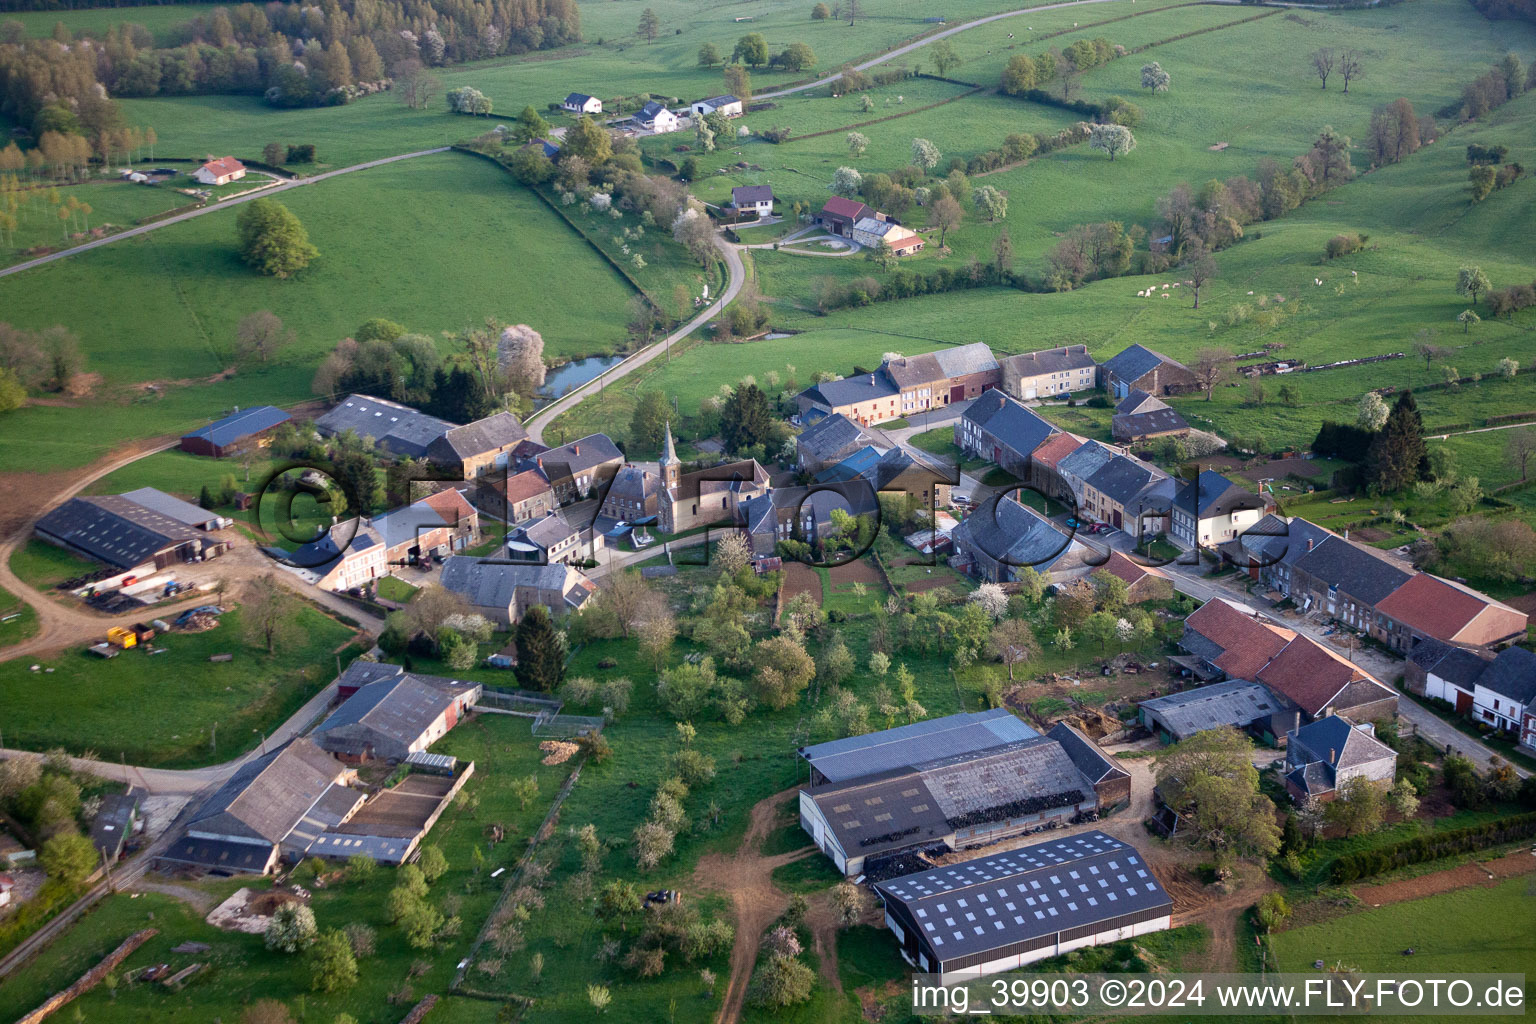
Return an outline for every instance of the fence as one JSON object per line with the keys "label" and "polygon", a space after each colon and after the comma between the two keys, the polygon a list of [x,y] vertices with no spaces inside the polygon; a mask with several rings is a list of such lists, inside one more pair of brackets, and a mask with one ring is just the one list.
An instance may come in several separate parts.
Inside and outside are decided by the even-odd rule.
{"label": "fence", "polygon": [[449,987],[450,992],[456,993],[460,991],[467,971],[477,958],[479,952],[511,894],[520,884],[527,866],[533,859],[539,847],[551,834],[561,806],[575,786],[586,761],[582,761],[576,765],[552,803],[548,814],[530,840],[528,848],[510,873],[502,892],[485,921],[470,950],[459,966]]}

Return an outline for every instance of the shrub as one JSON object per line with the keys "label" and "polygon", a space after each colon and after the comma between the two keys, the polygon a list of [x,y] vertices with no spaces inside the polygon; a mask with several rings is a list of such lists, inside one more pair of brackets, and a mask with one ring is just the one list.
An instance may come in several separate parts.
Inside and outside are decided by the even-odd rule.
{"label": "shrub", "polygon": [[1333,884],[1345,884],[1410,865],[1471,852],[1536,836],[1536,812],[1507,817],[1465,828],[1424,835],[1339,857],[1332,865],[1331,874]]}
{"label": "shrub", "polygon": [[1330,260],[1361,251],[1368,236],[1359,234],[1339,234],[1330,238],[1326,245],[1325,258]]}

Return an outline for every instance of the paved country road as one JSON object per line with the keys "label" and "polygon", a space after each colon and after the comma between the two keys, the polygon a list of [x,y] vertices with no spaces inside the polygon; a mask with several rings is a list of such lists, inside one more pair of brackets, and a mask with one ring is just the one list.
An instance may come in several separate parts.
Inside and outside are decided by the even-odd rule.
{"label": "paved country road", "polygon": [[729,244],[718,233],[714,239],[727,268],[728,284],[724,291],[697,316],[664,339],[633,354],[600,376],[572,390],[531,417],[523,426],[534,441],[545,444],[544,431],[555,418],[567,411],[600,387],[605,387],[661,356],[675,344],[712,320],[738,295],[746,280],[745,266],[737,246]]}
{"label": "paved country road", "polygon": [[401,161],[448,151],[451,147],[444,146],[436,148],[391,156],[353,165],[290,181],[241,196],[133,228],[0,270],[0,277],[17,273],[197,217],[278,193],[324,181],[334,177]]}
{"label": "paved country road", "polygon": [[[902,46],[854,66],[854,70],[863,71],[920,49],[937,41],[986,24],[1029,13],[1092,4],[1122,2],[1126,0],[1065,0],[1067,1],[1023,8],[987,16],[949,28],[908,44]],[[774,91],[753,94],[753,100],[772,99],[790,95],[826,85],[841,78],[841,71],[809,83]]]}

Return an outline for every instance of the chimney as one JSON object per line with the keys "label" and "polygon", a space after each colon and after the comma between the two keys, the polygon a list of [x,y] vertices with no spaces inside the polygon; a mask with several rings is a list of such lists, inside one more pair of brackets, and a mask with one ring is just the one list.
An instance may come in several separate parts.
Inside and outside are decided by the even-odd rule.
{"label": "chimney", "polygon": [[1343,532],[1343,539],[1347,541],[1349,538],[1349,530],[1346,528]]}
{"label": "chimney", "polygon": [[1336,748],[1331,747],[1329,753],[1328,762],[1331,764],[1336,762],[1337,756]]}
{"label": "chimney", "polygon": [[1306,549],[1310,552],[1314,547],[1314,543],[1315,543],[1313,538],[1308,538],[1306,542]]}
{"label": "chimney", "polygon": [[872,372],[870,375],[870,383],[871,387],[875,387],[875,376]]}
{"label": "chimney", "polygon": [[580,452],[579,444],[573,445],[573,454],[579,456]]}

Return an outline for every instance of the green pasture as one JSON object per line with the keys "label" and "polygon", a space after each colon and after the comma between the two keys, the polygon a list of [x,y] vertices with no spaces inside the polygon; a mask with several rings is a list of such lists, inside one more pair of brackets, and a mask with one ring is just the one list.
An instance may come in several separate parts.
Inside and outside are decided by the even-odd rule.
{"label": "green pasture", "polygon": [[37,614],[30,606],[8,591],[0,590],[0,648],[18,643],[31,637],[37,632]]}
{"label": "green pasture", "polygon": [[[296,614],[292,639],[272,655],[243,636],[239,609],[225,613],[218,628],[199,634],[170,633],[150,645],[167,649],[152,656],[145,647],[130,649],[109,660],[87,653],[83,643],[47,660],[18,659],[0,663],[0,701],[6,708],[5,740],[13,747],[42,750],[60,745],[76,755],[90,750],[107,759],[158,767],[188,767],[225,761],[258,745],[263,734],[292,714],[335,674],[333,653],[344,645],[353,631],[306,604]],[[210,655],[232,653],[230,662],[209,664]]]}
{"label": "green pasture", "polygon": [[87,217],[73,217],[71,222],[62,222],[58,215],[58,207],[48,200],[48,188],[29,189],[18,194],[22,201],[17,213],[18,224],[14,234],[8,233],[0,250],[0,265],[20,262],[29,258],[28,252],[39,247],[58,249],[77,244],[89,238],[64,237],[66,226],[70,235],[83,234],[82,229],[110,228],[115,231],[134,226],[140,219],[190,204],[192,198],[164,187],[129,183],[121,180],[101,179],[77,185],[57,187],[58,194],[66,203],[72,196],[93,209]]}
{"label": "green pasture", "polygon": [[28,35],[36,37],[52,36],[56,24],[62,23],[77,36],[103,37],[111,26],[130,24],[143,26],[154,35],[157,45],[170,45],[173,40],[174,29],[195,17],[206,15],[224,5],[212,4],[174,4],[119,7],[87,8],[72,10],[10,11],[0,17],[0,22],[14,20],[25,26]]}
{"label": "green pasture", "polygon": [[[1367,973],[1390,973],[1406,971],[1402,950],[1410,945],[1416,951],[1411,961],[1413,974],[1455,976],[1473,969],[1484,972],[1524,972],[1536,955],[1536,916],[1529,879],[1514,877],[1490,886],[1478,886],[1378,908],[1362,908],[1324,923],[1275,933],[1270,940],[1282,971],[1308,972],[1314,960],[1323,960],[1330,968],[1336,963]],[[1466,1017],[1470,1020],[1498,1020],[1494,1017]]]}

